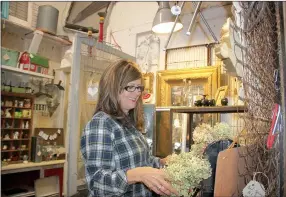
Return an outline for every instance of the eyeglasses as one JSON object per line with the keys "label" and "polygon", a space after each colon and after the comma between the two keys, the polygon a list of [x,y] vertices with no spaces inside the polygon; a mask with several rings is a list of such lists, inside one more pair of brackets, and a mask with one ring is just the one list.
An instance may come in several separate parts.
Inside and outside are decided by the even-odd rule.
{"label": "eyeglasses", "polygon": [[128,86],[124,87],[125,90],[129,92],[134,92],[136,88],[139,92],[145,91],[144,90],[144,86]]}

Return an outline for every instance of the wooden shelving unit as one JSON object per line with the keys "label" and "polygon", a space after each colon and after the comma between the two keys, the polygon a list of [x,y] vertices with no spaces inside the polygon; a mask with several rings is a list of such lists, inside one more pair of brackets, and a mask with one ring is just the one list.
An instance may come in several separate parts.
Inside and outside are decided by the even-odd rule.
{"label": "wooden shelving unit", "polygon": [[55,69],[55,70],[59,71],[63,71],[65,73],[70,73],[71,71],[71,66],[67,66],[69,67],[63,67]]}
{"label": "wooden shelving unit", "polygon": [[50,75],[43,74],[35,72],[23,70],[21,69],[9,66],[1,65],[1,67],[3,70],[15,72],[24,74],[37,77],[52,79],[54,79],[54,76]]}
{"label": "wooden shelving unit", "polygon": [[244,106],[215,106],[213,107],[172,107],[171,110],[174,113],[194,113],[198,114],[203,113],[241,113],[247,111],[247,108]]}
{"label": "wooden shelving unit", "polygon": [[[20,93],[14,93],[1,91],[1,161],[4,161],[4,159],[9,163],[17,163],[23,161],[23,156],[26,155],[30,158],[30,142],[32,130],[33,111],[32,113],[34,102],[34,97],[32,94]],[[5,117],[8,115],[4,112],[8,109],[10,109],[9,112],[12,117]],[[23,112],[29,113],[29,117],[23,117],[24,113]],[[22,112],[22,117],[16,117],[16,114],[21,114]],[[17,131],[18,133],[18,138],[15,137]]]}
{"label": "wooden shelving unit", "polygon": [[[17,32],[20,34],[24,35],[26,38],[31,39],[33,38],[33,33],[36,29],[28,27],[22,25],[11,21],[6,19],[1,19],[3,30],[2,28],[2,32],[4,30],[10,32]],[[70,40],[64,39],[58,36],[49,34],[48,33],[44,33],[43,39],[54,43],[55,44],[62,46],[68,46],[72,45],[72,42]]]}
{"label": "wooden shelving unit", "polygon": [[[187,134],[186,147],[190,147],[190,146],[193,142],[192,137],[193,139],[193,124],[194,124],[193,120],[194,114],[207,114],[205,113],[212,114],[217,114],[236,113],[243,113],[247,112],[247,106],[215,106],[211,107],[171,107],[170,110],[170,124],[172,125],[173,118],[173,114],[176,113],[183,113],[187,114],[187,123],[188,121],[187,128]],[[171,132],[171,137],[173,134],[173,127],[171,126],[170,128]],[[171,148],[172,146],[172,139],[171,141]]]}

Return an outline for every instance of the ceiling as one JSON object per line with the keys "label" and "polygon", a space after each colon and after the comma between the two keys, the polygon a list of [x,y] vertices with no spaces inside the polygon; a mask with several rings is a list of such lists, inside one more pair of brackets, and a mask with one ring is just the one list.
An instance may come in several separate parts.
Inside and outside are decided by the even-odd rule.
{"label": "ceiling", "polygon": [[[202,3],[200,7],[200,11],[204,10],[205,9],[209,9],[211,8],[225,6],[233,4],[231,3],[233,2],[229,2],[225,1],[227,2],[223,1],[225,2],[214,1],[210,2],[202,1]],[[183,7],[182,14],[186,14],[193,13],[195,10],[195,8],[193,8],[193,3],[190,1],[186,2],[185,1],[184,9]],[[170,2],[170,6],[174,5],[174,2]],[[179,2],[179,4],[180,6],[182,2]],[[197,1],[196,3],[198,3]]]}
{"label": "ceiling", "polygon": [[[71,7],[70,10],[67,20],[68,23],[75,24],[88,27],[92,23],[94,28],[98,29],[99,23],[99,19],[98,12],[103,12],[107,9],[110,2],[106,1],[98,1],[92,2],[81,1],[77,2],[73,2]],[[201,11],[205,9],[210,9],[216,7],[226,6],[232,4],[232,2],[223,2],[215,1],[209,2],[203,1],[201,5],[200,10]],[[184,7],[182,11],[182,14],[189,14],[194,12],[195,8],[193,7],[193,3],[190,1],[186,1]],[[171,8],[175,3],[176,2],[178,2],[179,6],[183,2],[174,1],[169,3]]]}
{"label": "ceiling", "polygon": [[81,1],[79,2],[74,2],[72,3],[70,13],[67,20],[70,23],[75,24],[94,14],[99,12],[100,11],[105,11],[110,2],[106,1],[99,1],[91,2]]}

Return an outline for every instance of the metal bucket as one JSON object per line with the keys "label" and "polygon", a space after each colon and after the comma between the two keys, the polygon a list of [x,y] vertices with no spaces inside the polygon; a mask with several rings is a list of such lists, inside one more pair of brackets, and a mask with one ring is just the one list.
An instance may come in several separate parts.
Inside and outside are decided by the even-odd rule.
{"label": "metal bucket", "polygon": [[39,6],[38,12],[37,23],[36,29],[37,29],[46,33],[49,33],[55,35],[57,31],[58,18],[59,12],[57,9],[52,6],[48,5],[42,5],[44,6]]}

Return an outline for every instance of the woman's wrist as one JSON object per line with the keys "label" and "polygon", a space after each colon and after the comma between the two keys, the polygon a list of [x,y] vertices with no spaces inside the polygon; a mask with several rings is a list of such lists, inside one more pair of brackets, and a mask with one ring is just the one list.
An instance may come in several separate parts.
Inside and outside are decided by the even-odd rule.
{"label": "woman's wrist", "polygon": [[160,164],[161,166],[165,166],[166,162],[166,158],[163,158],[159,160],[160,162]]}
{"label": "woman's wrist", "polygon": [[127,170],[126,174],[127,178],[127,180],[128,184],[132,184],[138,182],[140,182],[140,170],[137,169],[139,168],[135,168]]}

